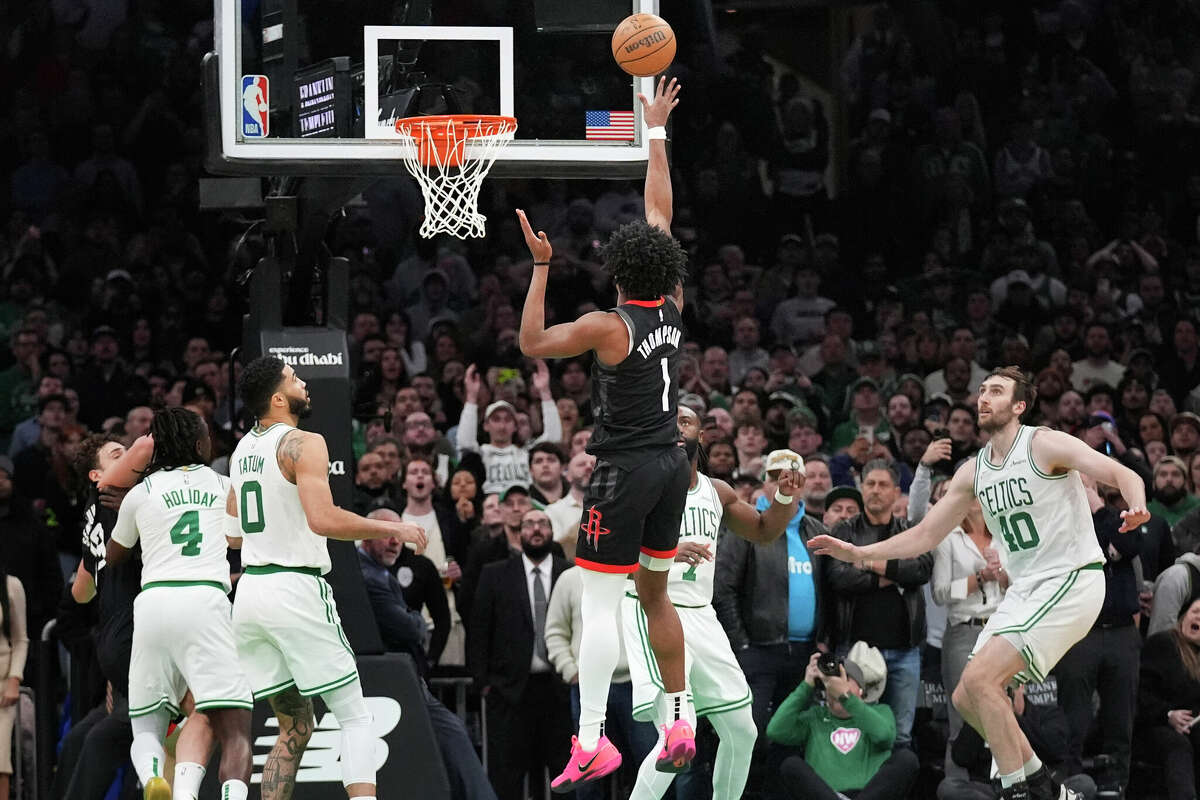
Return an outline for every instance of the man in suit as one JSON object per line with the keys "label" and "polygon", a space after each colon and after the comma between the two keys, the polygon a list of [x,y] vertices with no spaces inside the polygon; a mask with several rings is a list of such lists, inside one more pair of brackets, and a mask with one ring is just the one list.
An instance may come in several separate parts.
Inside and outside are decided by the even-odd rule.
{"label": "man in suit", "polygon": [[523,514],[520,525],[521,553],[483,567],[471,613],[471,624],[468,630],[468,666],[486,698],[490,778],[500,800],[519,800],[522,795],[522,779],[528,772],[532,794],[541,794],[544,766],[553,774],[570,755],[568,740],[572,728],[567,690],[550,663],[544,637],[545,619],[552,587],[569,563],[552,552],[552,525],[546,512],[532,508]]}

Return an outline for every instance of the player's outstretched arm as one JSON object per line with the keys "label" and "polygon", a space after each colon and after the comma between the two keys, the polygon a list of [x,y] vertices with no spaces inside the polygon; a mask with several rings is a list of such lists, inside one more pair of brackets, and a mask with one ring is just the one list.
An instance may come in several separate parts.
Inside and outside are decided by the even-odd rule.
{"label": "player's outstretched arm", "polygon": [[[665,139],[650,139],[649,144],[649,157],[644,192],[644,203],[647,223],[670,233],[673,214],[673,193]],[[659,78],[652,101],[639,92],[638,97],[643,107],[643,118],[647,128],[664,127],[671,112],[679,102],[677,98],[681,86],[674,77],[669,82],[665,76]]]}
{"label": "player's outstretched arm", "polygon": [[349,541],[393,537],[415,545],[420,553],[426,545],[426,535],[421,527],[408,523],[368,519],[334,505],[328,481],[329,458],[325,439],[318,434],[296,430],[288,433],[281,441],[278,450],[278,458],[285,475],[293,474],[308,524],[314,533],[329,538]]}
{"label": "player's outstretched arm", "polygon": [[[796,511],[795,503],[784,504],[773,498],[769,507],[761,513],[751,505],[739,499],[733,489],[723,481],[714,479],[713,483],[724,508],[724,521],[729,530],[748,541],[758,544],[768,543],[779,537],[786,529]],[[804,475],[797,470],[785,470],[781,473],[778,490],[781,495],[795,497],[801,494],[805,481]]]}
{"label": "player's outstretched arm", "polygon": [[535,358],[560,358],[573,357],[594,349],[605,363],[617,363],[627,355],[628,334],[624,323],[614,314],[603,312],[591,312],[572,322],[545,328],[545,294],[552,248],[545,233],[540,231],[535,235],[522,209],[516,212],[533,259],[533,272],[522,313],[519,337],[519,345],[524,355]]}
{"label": "player's outstretched arm", "polygon": [[965,517],[973,496],[975,460],[970,458],[956,472],[950,482],[947,493],[927,514],[919,524],[887,539],[871,545],[861,546],[827,535],[814,536],[809,543],[809,549],[819,555],[827,555],[845,562],[878,561],[914,558],[933,550]]}
{"label": "player's outstretched arm", "polygon": [[[644,191],[644,203],[647,223],[660,228],[670,235],[673,216],[673,191],[665,139],[651,139],[649,143],[649,154]],[[665,75],[658,80],[653,101],[639,93],[638,97],[643,107],[643,117],[647,128],[665,127],[670,114],[678,103],[678,96],[681,86],[674,77],[668,84]],[[681,284],[672,294],[677,306],[682,311],[683,303],[683,293]]]}
{"label": "player's outstretched arm", "polygon": [[1034,434],[1031,456],[1039,470],[1048,474],[1073,469],[1088,475],[1096,481],[1105,485],[1118,487],[1128,506],[1128,510],[1120,512],[1123,522],[1120,532],[1135,530],[1149,519],[1145,494],[1145,484],[1139,475],[1114,459],[1093,449],[1080,439],[1060,431],[1039,428]]}
{"label": "player's outstretched arm", "polygon": [[135,440],[120,458],[106,469],[98,482],[98,488],[103,490],[110,487],[127,488],[136,485],[141,478],[153,455],[154,447],[153,438],[149,435],[144,435]]}

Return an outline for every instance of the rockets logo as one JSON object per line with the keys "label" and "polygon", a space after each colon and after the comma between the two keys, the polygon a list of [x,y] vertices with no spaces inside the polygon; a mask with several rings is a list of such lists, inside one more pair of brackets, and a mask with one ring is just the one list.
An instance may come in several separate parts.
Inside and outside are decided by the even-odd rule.
{"label": "rockets logo", "polygon": [[587,523],[579,527],[585,534],[585,539],[588,540],[593,548],[598,548],[600,536],[610,533],[610,529],[601,527],[602,512],[598,511],[593,505],[588,511]]}
{"label": "rockets logo", "polygon": [[242,79],[242,116],[241,132],[244,138],[267,138],[269,129],[269,89],[267,76],[258,75],[244,75]]}

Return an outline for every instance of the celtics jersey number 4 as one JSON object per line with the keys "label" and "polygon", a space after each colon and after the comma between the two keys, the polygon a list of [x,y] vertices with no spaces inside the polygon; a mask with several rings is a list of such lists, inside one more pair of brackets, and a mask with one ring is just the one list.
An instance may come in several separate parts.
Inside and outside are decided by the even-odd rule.
{"label": "celtics jersey number 4", "polygon": [[195,465],[152,473],[130,491],[122,504],[112,536],[122,546],[133,548],[140,539],[142,550],[142,586],[157,583],[213,583],[222,585],[227,593],[231,589],[225,533],[226,500],[230,482],[206,466]]}
{"label": "celtics jersey number 4", "polygon": [[981,450],[976,460],[974,487],[990,532],[1001,540],[997,545],[1005,557],[1006,567],[1015,583],[1040,580],[1062,574],[1104,560],[1095,532],[1089,505],[1079,474],[1073,470],[1059,474],[1049,474],[1038,467],[1034,460],[1032,447],[1036,428],[1021,425],[1006,457],[999,463],[993,463],[991,444]]}

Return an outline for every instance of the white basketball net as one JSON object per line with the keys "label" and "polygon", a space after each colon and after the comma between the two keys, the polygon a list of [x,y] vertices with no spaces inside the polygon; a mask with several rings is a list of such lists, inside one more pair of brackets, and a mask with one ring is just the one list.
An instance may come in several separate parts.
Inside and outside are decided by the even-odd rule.
{"label": "white basketball net", "polygon": [[[401,120],[397,122],[396,129],[405,145],[401,150],[408,170],[421,187],[427,211],[419,234],[427,239],[444,232],[461,239],[485,236],[486,216],[478,212],[478,197],[482,183],[499,153],[514,137],[517,121],[503,117],[487,117],[463,122],[441,118]],[[457,147],[461,152],[460,164],[454,166],[452,155]],[[438,142],[439,137],[449,142]]]}

